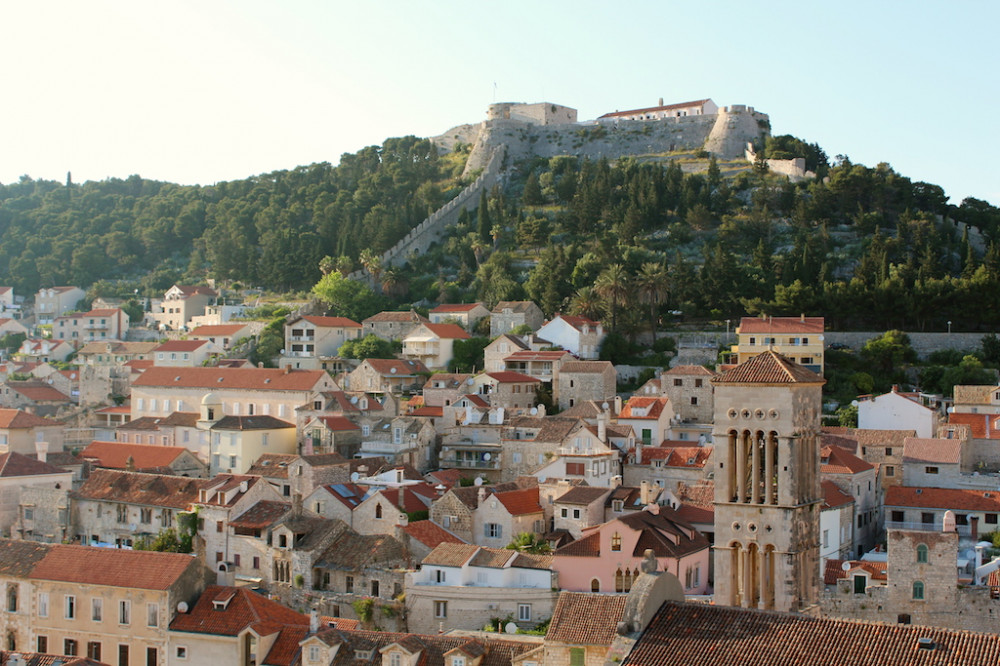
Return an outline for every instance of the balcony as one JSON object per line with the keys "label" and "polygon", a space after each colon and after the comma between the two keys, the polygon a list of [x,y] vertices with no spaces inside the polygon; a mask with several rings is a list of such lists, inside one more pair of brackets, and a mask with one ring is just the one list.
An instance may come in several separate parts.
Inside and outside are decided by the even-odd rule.
{"label": "balcony", "polygon": [[494,458],[490,460],[479,460],[463,457],[454,457],[452,458],[441,458],[440,463],[443,468],[467,469],[482,470],[499,470],[501,467],[499,458]]}
{"label": "balcony", "polygon": [[313,342],[316,338],[312,335],[293,335],[288,337],[289,341],[298,342]]}
{"label": "balcony", "polygon": [[[900,521],[886,520],[886,529],[894,529],[933,532],[939,532],[943,529],[939,518],[936,522],[932,523],[905,521]],[[957,533],[963,537],[971,537],[971,530],[969,524],[959,525],[956,526]],[[988,526],[980,526],[987,527],[988,532]]]}

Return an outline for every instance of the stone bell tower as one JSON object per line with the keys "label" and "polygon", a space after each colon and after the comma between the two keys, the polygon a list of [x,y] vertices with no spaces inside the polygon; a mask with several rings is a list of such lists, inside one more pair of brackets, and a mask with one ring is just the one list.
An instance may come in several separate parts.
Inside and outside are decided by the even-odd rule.
{"label": "stone bell tower", "polygon": [[715,600],[716,604],[799,612],[819,602],[819,529],[822,494],[820,482],[820,421],[823,378],[775,352],[767,351],[714,378],[715,394],[714,437],[717,466],[715,472]]}

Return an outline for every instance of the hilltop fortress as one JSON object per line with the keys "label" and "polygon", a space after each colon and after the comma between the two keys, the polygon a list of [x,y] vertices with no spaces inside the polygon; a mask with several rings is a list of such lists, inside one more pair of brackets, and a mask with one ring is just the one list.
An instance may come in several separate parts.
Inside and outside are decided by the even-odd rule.
{"label": "hilltop fortress", "polygon": [[458,142],[471,144],[473,148],[466,168],[468,172],[484,169],[497,146],[504,146],[509,162],[534,157],[553,157],[559,155],[615,159],[627,156],[658,155],[679,151],[706,151],[725,159],[743,159],[747,145],[769,135],[770,127],[768,116],[744,105],[718,106],[710,99],[664,105],[662,98],[657,106],[607,113],[592,121],[578,121],[576,109],[550,103],[498,103],[490,106],[485,120],[478,124],[455,127],[432,140],[444,150],[451,150]]}
{"label": "hilltop fortress", "polygon": [[[447,229],[456,223],[462,210],[473,210],[478,206],[480,193],[502,183],[509,169],[519,161],[536,157],[549,158],[561,155],[570,155],[593,159],[651,156],[706,151],[723,159],[746,159],[748,144],[759,142],[771,134],[769,116],[744,105],[718,106],[710,99],[664,105],[662,98],[657,106],[608,113],[589,121],[578,121],[576,109],[551,103],[500,103],[489,105],[486,119],[480,123],[461,125],[431,139],[442,152],[452,151],[458,144],[470,144],[472,148],[464,172],[467,176],[478,172],[477,178],[456,197],[428,217],[381,257],[383,266],[399,266],[443,239]],[[357,271],[349,277],[371,283],[373,278],[364,271]]]}

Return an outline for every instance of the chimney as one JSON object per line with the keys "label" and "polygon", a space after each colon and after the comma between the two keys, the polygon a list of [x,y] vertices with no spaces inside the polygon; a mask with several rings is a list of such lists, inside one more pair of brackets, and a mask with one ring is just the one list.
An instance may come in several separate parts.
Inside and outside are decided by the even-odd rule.
{"label": "chimney", "polygon": [[297,518],[301,516],[303,508],[302,501],[302,497],[301,493],[294,493],[292,497],[292,515]]}
{"label": "chimney", "polygon": [[608,412],[602,409],[597,418],[598,434],[598,438],[601,443],[606,444],[607,442],[607,432]]}
{"label": "chimney", "polygon": [[133,472],[135,471],[135,464],[133,456],[129,455],[127,458],[125,466],[126,471]]}
{"label": "chimney", "polygon": [[635,464],[642,464],[642,456],[643,442],[641,438],[635,440]]}
{"label": "chimney", "polygon": [[314,607],[310,613],[310,633],[313,634],[317,633],[319,629],[319,618],[318,609]]}
{"label": "chimney", "polygon": [[37,441],[35,444],[36,452],[38,461],[43,462],[47,462],[47,455],[49,443],[45,441]]}
{"label": "chimney", "polygon": [[664,106],[664,97],[663,99],[662,97],[658,99],[658,106]]}
{"label": "chimney", "polygon": [[257,366],[259,369],[264,367],[264,364],[261,360],[259,363],[258,361],[258,366]]}
{"label": "chimney", "polygon": [[805,322],[805,317],[804,313],[801,313],[800,316],[800,322],[803,323]]}
{"label": "chimney", "polygon": [[405,504],[405,488],[400,486],[397,490],[398,494],[398,505],[401,512],[406,513]]}
{"label": "chimney", "polygon": [[291,365],[289,364],[284,367],[284,373],[285,375],[290,374],[291,370]]}
{"label": "chimney", "polygon": [[649,481],[643,480],[640,484],[640,504],[645,505],[649,503],[650,492]]}
{"label": "chimney", "polygon": [[480,486],[478,490],[477,497],[477,508],[482,505],[485,500],[486,496],[486,491],[484,487]]}

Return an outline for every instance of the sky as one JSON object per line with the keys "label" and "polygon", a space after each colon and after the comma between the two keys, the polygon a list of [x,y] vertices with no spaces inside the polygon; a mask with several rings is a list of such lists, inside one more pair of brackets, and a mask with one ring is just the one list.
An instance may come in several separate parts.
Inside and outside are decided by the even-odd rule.
{"label": "sky", "polygon": [[491,102],[551,102],[576,108],[582,121],[616,110],[710,98],[720,105],[746,104],[769,115],[774,134],[791,134],[868,167],[884,161],[909,178],[942,185],[954,205],[971,196],[1000,205],[1000,181],[990,163],[1000,149],[994,110],[1000,108],[1000,70],[994,50],[1000,2],[839,2],[653,1],[629,3],[547,1],[491,3],[463,0],[344,2],[339,0],[115,2],[54,1],[3,3],[4,36],[0,41],[0,183],[12,183],[22,176],[80,182],[133,175],[183,184],[210,184],[317,162],[338,163],[340,155],[402,135],[435,136],[459,124],[481,122]]}

